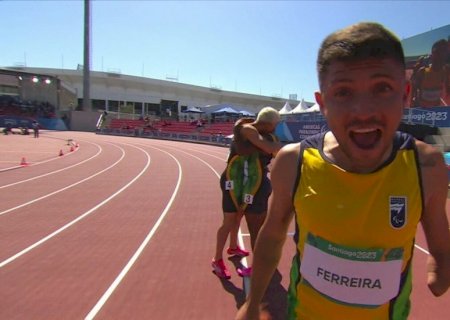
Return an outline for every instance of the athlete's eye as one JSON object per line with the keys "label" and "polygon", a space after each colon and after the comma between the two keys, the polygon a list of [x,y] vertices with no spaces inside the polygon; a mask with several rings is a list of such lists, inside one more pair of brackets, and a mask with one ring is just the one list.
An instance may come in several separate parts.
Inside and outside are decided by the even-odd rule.
{"label": "athlete's eye", "polygon": [[343,87],[339,88],[337,88],[334,92],[334,97],[341,99],[351,97],[352,93],[352,92],[349,88]]}
{"label": "athlete's eye", "polygon": [[388,93],[392,92],[393,88],[389,83],[382,82],[384,83],[380,83],[375,86],[375,93],[383,94],[384,93]]}

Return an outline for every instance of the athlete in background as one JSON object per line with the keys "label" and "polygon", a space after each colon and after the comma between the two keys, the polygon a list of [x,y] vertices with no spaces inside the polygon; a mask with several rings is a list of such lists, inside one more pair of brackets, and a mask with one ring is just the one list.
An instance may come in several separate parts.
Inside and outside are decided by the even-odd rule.
{"label": "athlete in background", "polygon": [[447,79],[448,76],[446,64],[448,45],[446,39],[441,39],[433,44],[430,59],[430,64],[419,69],[413,80],[412,87],[412,107],[433,107],[445,105],[445,95]]}
{"label": "athlete in background", "polygon": [[[256,121],[252,119],[241,119],[236,122],[233,132],[234,136],[230,148],[230,152],[225,169],[221,176],[220,183],[222,195],[223,221],[217,232],[216,247],[215,255],[212,261],[213,272],[220,278],[230,278],[230,274],[223,260],[223,250],[229,234],[230,236],[230,247],[226,250],[229,255],[248,256],[248,252],[240,248],[237,243],[237,234],[242,216],[245,215],[250,234],[252,249],[257,235],[266,215],[268,198],[271,192],[271,186],[268,176],[268,166],[274,154],[280,149],[281,145],[272,134],[280,118],[277,110],[270,107],[265,107],[258,113]],[[238,268],[238,275],[243,276],[249,276],[252,268]]]}

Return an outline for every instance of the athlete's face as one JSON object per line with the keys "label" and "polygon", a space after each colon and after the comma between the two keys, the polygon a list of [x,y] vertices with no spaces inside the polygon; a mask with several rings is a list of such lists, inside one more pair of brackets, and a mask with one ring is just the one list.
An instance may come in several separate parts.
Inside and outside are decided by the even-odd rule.
{"label": "athlete's face", "polygon": [[338,143],[338,158],[342,157],[346,161],[357,168],[371,168],[380,165],[388,155],[392,147],[393,136],[398,128],[409,92],[409,85],[406,81],[404,70],[400,64],[390,59],[381,60],[377,59],[370,59],[356,62],[332,62],[326,74],[322,80],[321,93],[316,93],[316,99]]}
{"label": "athlete's face", "polygon": [[271,122],[265,122],[259,127],[258,131],[263,134],[273,133],[275,131],[277,124],[278,126],[278,121],[275,121]]}

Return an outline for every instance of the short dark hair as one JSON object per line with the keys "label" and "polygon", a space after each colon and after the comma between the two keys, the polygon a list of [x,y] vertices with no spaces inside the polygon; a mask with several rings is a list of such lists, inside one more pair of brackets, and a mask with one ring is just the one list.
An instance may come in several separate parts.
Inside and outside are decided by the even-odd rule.
{"label": "short dark hair", "polygon": [[397,36],[380,24],[371,22],[361,22],[337,31],[331,34],[324,39],[318,52],[317,65],[317,69],[319,80],[320,86],[330,64],[334,61],[354,61],[372,58],[382,59],[391,58],[398,62],[405,68],[405,59],[403,49],[400,41]]}

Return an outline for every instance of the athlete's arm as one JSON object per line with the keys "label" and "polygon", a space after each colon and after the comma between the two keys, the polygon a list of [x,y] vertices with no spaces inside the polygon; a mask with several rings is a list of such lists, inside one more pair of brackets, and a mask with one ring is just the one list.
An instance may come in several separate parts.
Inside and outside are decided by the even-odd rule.
{"label": "athlete's arm", "polygon": [[419,106],[420,96],[421,98],[422,85],[422,81],[425,68],[426,67],[421,67],[417,72],[417,73],[412,84],[412,97],[413,103],[412,107],[416,107]]}
{"label": "athlete's arm", "polygon": [[261,135],[259,133],[256,128],[251,125],[244,125],[241,130],[242,137],[243,136],[255,146],[263,151],[268,154],[272,154],[278,152],[282,145],[278,142],[273,142],[266,139]]}
{"label": "athlete's arm", "polygon": [[444,88],[444,92],[442,100],[444,101],[443,105],[446,106],[450,105],[450,64],[447,63],[444,68],[445,68]]}
{"label": "athlete's arm", "polygon": [[296,177],[299,152],[299,144],[289,144],[282,148],[275,159],[271,173],[272,193],[269,199],[269,205],[267,217],[257,237],[254,253],[250,292],[245,303],[239,311],[236,319],[242,320],[259,319],[259,310],[260,304],[269,283],[276,269],[282,253],[282,248],[285,241],[289,225],[293,216],[292,194]]}
{"label": "athlete's arm", "polygon": [[419,157],[422,174],[422,178],[424,190],[424,212],[423,210],[421,221],[426,238],[430,255],[427,261],[427,280],[429,289],[435,296],[439,296],[445,293],[450,285],[450,236],[449,223],[446,214],[446,205],[448,188],[447,169],[442,154],[431,146],[419,141],[417,144],[419,152]]}

